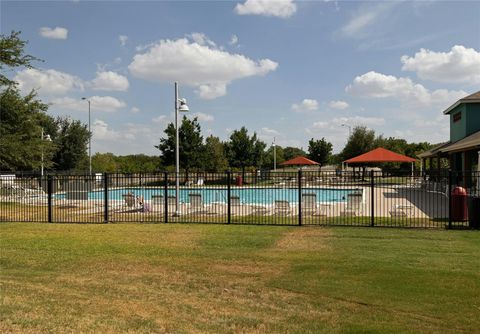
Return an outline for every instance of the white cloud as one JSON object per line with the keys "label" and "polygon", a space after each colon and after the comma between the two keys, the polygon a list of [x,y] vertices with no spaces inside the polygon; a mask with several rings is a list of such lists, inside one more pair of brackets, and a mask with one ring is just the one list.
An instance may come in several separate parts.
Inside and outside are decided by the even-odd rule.
{"label": "white cloud", "polygon": [[351,94],[356,96],[372,98],[394,98],[406,104],[429,106],[437,105],[444,106],[454,102],[468,94],[463,91],[451,91],[444,89],[439,89],[432,91],[426,89],[423,85],[414,83],[410,78],[400,78],[371,71],[353,79],[353,83],[346,87],[346,91]]}
{"label": "white cloud", "polygon": [[201,98],[212,99],[226,94],[226,86],[234,80],[253,76],[262,76],[276,69],[279,64],[269,59],[264,59],[257,61],[252,60],[240,54],[233,54],[223,51],[204,40],[203,45],[185,38],[175,40],[162,40],[145,47],[147,52],[135,55],[133,60],[128,67],[131,73],[136,77],[155,82],[169,82],[178,81],[183,84],[192,86],[197,88],[196,92]]}
{"label": "white cloud", "polygon": [[211,115],[199,112],[195,113],[193,113],[193,117],[197,117],[199,121],[206,122],[210,122],[214,121],[214,117]]}
{"label": "white cloud", "polygon": [[213,99],[226,95],[226,84],[220,83],[216,83],[218,84],[204,84],[197,86],[199,87],[195,91],[200,98],[207,100]]}
{"label": "white cloud", "polygon": [[[127,105],[122,101],[110,96],[93,96],[88,98],[91,102],[91,112],[115,112]],[[69,97],[64,97],[60,98],[57,98],[51,101],[51,102],[56,109],[65,109],[69,110],[87,112],[88,110],[88,106],[86,101],[80,99],[76,99]]]}
{"label": "white cloud", "polygon": [[40,94],[49,95],[61,95],[73,90],[83,90],[83,83],[81,79],[75,76],[62,72],[51,69],[43,70],[28,68],[19,72],[15,75],[14,79],[18,84],[19,89],[23,92],[28,92],[35,88]]}
{"label": "white cloud", "polygon": [[40,36],[51,39],[67,39],[68,35],[68,31],[66,28],[60,27],[51,28],[47,27],[41,27],[39,31]]}
{"label": "white cloud", "polygon": [[363,37],[367,34],[367,30],[376,23],[387,16],[387,14],[391,12],[395,6],[401,3],[400,1],[388,1],[372,4],[368,4],[360,6],[360,8],[352,14],[351,18],[340,30],[341,34],[348,37],[355,37],[353,38]]}
{"label": "white cloud", "polygon": [[96,78],[92,80],[91,85],[94,90],[117,91],[125,91],[128,89],[129,85],[128,79],[124,76],[112,71],[100,71],[96,73]]}
{"label": "white cloud", "polygon": [[291,16],[295,13],[297,9],[296,5],[293,0],[247,0],[242,4],[237,4],[235,8],[235,12],[240,15],[253,15],[272,16],[282,18],[287,18]]}
{"label": "white cloud", "polygon": [[128,40],[128,36],[124,35],[119,35],[119,39],[121,46],[125,46]]}
{"label": "white cloud", "polygon": [[349,104],[347,102],[338,100],[338,101],[333,100],[329,102],[329,107],[333,109],[339,110],[343,110],[349,107]]}
{"label": "white cloud", "polygon": [[195,32],[187,36],[193,41],[193,42],[203,46],[210,46],[214,48],[216,47],[216,43],[209,39],[204,33]]}
{"label": "white cloud", "polygon": [[401,62],[403,63],[402,70],[407,71],[412,71],[416,72],[419,78],[439,82],[452,83],[450,82],[473,84],[480,83],[480,53],[472,48],[467,48],[461,45],[457,45],[452,47],[449,52],[437,52],[429,50],[423,48],[412,57],[405,55],[401,57]]}
{"label": "white cloud", "polygon": [[238,41],[238,37],[234,34],[233,36],[232,34],[230,41],[229,40],[229,45],[233,45],[231,46],[237,45]]}
{"label": "white cloud", "polygon": [[110,128],[108,124],[104,121],[99,119],[95,119],[92,126],[93,137],[97,140],[103,140],[110,141],[117,140],[121,138],[121,134],[118,132]]}
{"label": "white cloud", "polygon": [[134,108],[133,106],[130,110],[130,112],[135,113],[139,113],[140,111],[140,109],[139,108],[134,106]]}
{"label": "white cloud", "polygon": [[165,115],[162,115],[152,118],[152,121],[155,123],[160,124],[164,124],[168,123],[169,120],[167,116]]}
{"label": "white cloud", "polygon": [[271,129],[267,127],[262,127],[261,129],[261,133],[264,134],[268,135],[273,136],[279,135],[279,132],[277,130]]}
{"label": "white cloud", "polygon": [[292,104],[291,109],[296,112],[306,111],[310,111],[317,110],[318,108],[318,103],[316,100],[312,99],[304,99],[301,103],[297,104]]}

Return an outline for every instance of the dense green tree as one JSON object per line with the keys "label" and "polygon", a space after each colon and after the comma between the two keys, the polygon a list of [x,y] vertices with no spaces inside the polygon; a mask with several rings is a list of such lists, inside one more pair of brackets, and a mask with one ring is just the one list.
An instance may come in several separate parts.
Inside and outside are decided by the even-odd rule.
{"label": "dense green tree", "polygon": [[205,139],[205,145],[204,149],[205,153],[204,169],[208,172],[218,172],[225,171],[228,167],[228,161],[225,154],[225,150],[224,145],[219,138],[211,135]]}
{"label": "dense green tree", "polygon": [[322,166],[329,162],[332,153],[333,145],[322,137],[323,138],[319,140],[315,140],[312,138],[309,142],[308,153],[308,158],[319,163],[321,167]]}
{"label": "dense green tree", "polygon": [[53,154],[54,147],[52,142],[42,141],[41,133],[42,131],[42,125],[48,126],[45,132],[54,130],[53,120],[45,114],[48,106],[36,98],[36,94],[33,92],[24,97],[21,96],[18,90],[14,85],[0,92],[0,170],[34,170],[40,168],[42,152],[44,157],[44,164],[47,169],[52,166],[50,159]]}
{"label": "dense green tree", "polygon": [[229,142],[227,142],[226,147],[227,157],[230,167],[234,167],[241,168],[244,174],[246,167],[260,167],[263,160],[266,144],[258,139],[255,132],[250,138],[247,128],[243,127],[239,130],[236,130],[231,134]]}
{"label": "dense green tree", "polygon": [[117,170],[121,172],[128,173],[149,173],[154,172],[159,170],[159,158],[156,156],[150,156],[143,154],[137,154],[131,155],[121,156],[117,157]]}
{"label": "dense green tree", "polygon": [[284,158],[285,160],[289,160],[298,156],[306,156],[307,154],[306,152],[299,148],[293,147],[285,147],[283,150]]}
{"label": "dense green tree", "polygon": [[19,38],[20,32],[12,31],[9,36],[1,34],[0,37],[0,86],[7,86],[15,84],[15,82],[7,78],[4,74],[7,68],[11,70],[17,67],[22,67],[32,68],[31,62],[40,60],[30,55],[25,54],[24,49],[27,43]]}
{"label": "dense green tree", "polygon": [[113,153],[97,153],[92,156],[92,169],[97,172],[110,172],[108,173],[116,172],[118,169],[117,158]]}
{"label": "dense green tree", "polygon": [[87,152],[90,135],[86,125],[77,120],[72,120],[68,118],[58,118],[56,122],[57,124],[57,132],[51,135],[54,143],[57,149],[53,158],[53,161],[57,170],[85,170],[88,165],[88,156]]}
{"label": "dense green tree", "polygon": [[[179,129],[179,133],[180,141],[179,146],[180,164],[180,168],[184,169],[187,173],[192,168],[200,168],[203,164],[204,160],[203,139],[201,132],[201,128],[196,117],[191,120],[184,116]],[[161,152],[162,161],[164,165],[175,165],[175,127],[173,123],[169,123],[164,131],[166,137],[160,139],[160,144],[156,146]]]}
{"label": "dense green tree", "polygon": [[[264,160],[263,167],[271,169],[275,168],[274,167],[274,147],[272,146],[266,151]],[[279,164],[285,161],[284,154],[284,150],[281,146],[277,145],[276,144],[275,151],[276,161],[277,167],[278,169]]]}
{"label": "dense green tree", "polygon": [[92,162],[93,170],[97,172],[102,172],[141,173],[150,173],[158,171],[160,169],[158,156],[150,156],[143,154],[138,154],[121,156],[117,156],[112,153],[96,153],[92,158]]}
{"label": "dense green tree", "polygon": [[343,161],[354,157],[367,152],[375,148],[375,134],[374,130],[370,130],[363,126],[356,126],[353,130],[344,148],[341,153],[340,152]]}
{"label": "dense green tree", "polygon": [[[65,119],[55,119],[47,114],[48,106],[37,98],[35,90],[25,96],[21,95],[15,83],[3,74],[4,69],[14,69],[18,67],[32,68],[31,62],[38,59],[24,53],[26,42],[19,38],[19,32],[12,32],[10,36],[0,35],[0,68],[2,72],[0,79],[0,169],[9,170],[38,170],[43,162],[45,169],[53,168],[64,170],[78,168],[86,155],[86,144],[89,134],[85,127],[78,121],[72,121]],[[51,138],[51,142],[46,140],[47,135]]]}

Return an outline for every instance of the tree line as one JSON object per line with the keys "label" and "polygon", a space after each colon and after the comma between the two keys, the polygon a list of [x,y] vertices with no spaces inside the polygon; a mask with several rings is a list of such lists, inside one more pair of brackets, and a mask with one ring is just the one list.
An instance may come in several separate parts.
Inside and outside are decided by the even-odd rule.
{"label": "tree line", "polygon": [[[48,104],[43,103],[37,96],[34,90],[23,97],[19,91],[17,83],[3,75],[5,69],[11,70],[21,67],[32,68],[32,62],[40,60],[23,52],[27,42],[20,39],[18,32],[0,36],[0,114],[0,171],[38,171],[42,163],[47,170],[82,172],[88,170],[88,142],[92,135],[83,122],[66,117],[53,117],[48,114]],[[329,164],[339,165],[343,161],[366,152],[377,147],[383,147],[412,157],[432,147],[429,143],[409,143],[405,140],[392,137],[386,138],[382,135],[376,136],[373,130],[360,126],[354,128],[343,150],[338,154],[332,154],[333,145],[323,137],[320,139],[310,138],[307,151],[296,147],[269,146],[257,136],[256,132],[251,133],[244,127],[233,131],[227,140],[223,141],[218,137],[211,135],[204,138],[197,118],[190,119],[184,116],[179,127],[180,168],[186,172],[193,171],[222,172],[228,169],[236,169],[242,171],[260,169],[274,169],[274,159],[278,165],[297,156],[305,156],[317,162],[322,166]],[[95,172],[114,172],[133,173],[162,171],[173,171],[175,162],[175,125],[171,123],[164,129],[164,135],[155,147],[159,150],[159,156],[150,156],[143,154],[137,154],[118,156],[111,153],[96,153],[92,158],[92,167]],[[50,140],[46,140],[44,134],[48,134]],[[397,164],[388,167],[402,167]]]}

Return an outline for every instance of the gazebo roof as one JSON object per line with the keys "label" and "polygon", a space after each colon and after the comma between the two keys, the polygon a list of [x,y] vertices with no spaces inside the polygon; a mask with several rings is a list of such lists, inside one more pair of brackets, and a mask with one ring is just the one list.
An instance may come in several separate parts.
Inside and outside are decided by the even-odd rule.
{"label": "gazebo roof", "polygon": [[297,156],[299,157],[296,157],[287,161],[280,163],[280,165],[285,165],[283,166],[292,165],[319,165],[319,163],[302,156]]}
{"label": "gazebo roof", "polygon": [[400,154],[391,151],[383,148],[378,148],[373,150],[353,158],[349,159],[344,162],[349,163],[359,163],[380,162],[415,162],[416,159]]}

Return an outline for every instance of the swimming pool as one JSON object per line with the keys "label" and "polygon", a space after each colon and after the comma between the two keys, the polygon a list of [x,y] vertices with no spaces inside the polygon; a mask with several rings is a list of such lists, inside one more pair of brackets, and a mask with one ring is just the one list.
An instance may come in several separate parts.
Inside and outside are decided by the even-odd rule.
{"label": "swimming pool", "polygon": [[[239,196],[241,203],[248,204],[265,204],[263,205],[273,204],[275,200],[285,200],[291,203],[298,203],[298,188],[267,188],[259,187],[257,188],[246,187],[242,188],[231,188],[231,196]],[[221,202],[227,202],[227,188],[209,188],[181,188],[179,198],[181,202],[189,203],[189,194],[200,194],[204,203]],[[348,194],[355,192],[361,191],[361,189],[351,189],[309,188],[302,189],[302,193],[312,193],[316,194],[317,202],[327,203],[328,202],[344,202]],[[147,201],[151,200],[152,195],[164,195],[164,187],[155,188],[126,187],[122,188],[109,189],[109,200],[122,200],[122,194],[132,193],[136,196],[142,196]],[[88,198],[92,200],[103,200],[104,196],[103,190],[89,192]],[[168,196],[175,196],[175,188],[168,188]],[[65,198],[65,194],[57,194],[55,198]]]}

